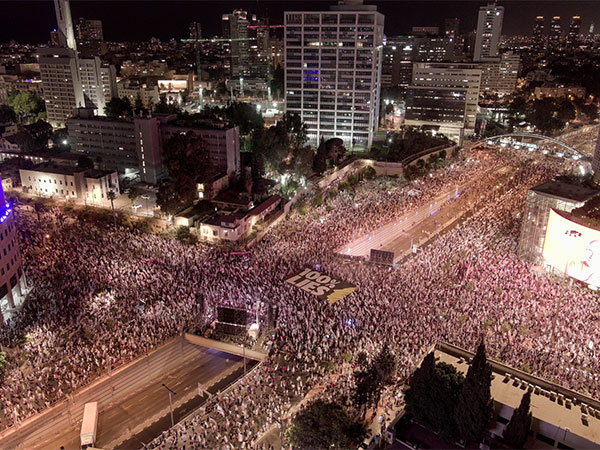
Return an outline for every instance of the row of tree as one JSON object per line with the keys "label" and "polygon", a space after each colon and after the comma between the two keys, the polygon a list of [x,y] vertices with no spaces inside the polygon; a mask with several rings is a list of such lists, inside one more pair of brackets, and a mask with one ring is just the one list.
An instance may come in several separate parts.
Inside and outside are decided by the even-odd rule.
{"label": "row of tree", "polygon": [[[406,395],[406,410],[420,423],[450,442],[461,440],[468,444],[481,442],[488,426],[494,415],[491,393],[492,367],[486,360],[484,343],[482,339],[465,377],[452,365],[442,362],[436,363],[433,351],[424,358],[421,365],[412,375]],[[528,390],[522,398],[521,405],[517,408],[504,432],[504,441],[512,448],[522,448],[526,441],[532,418],[529,411],[530,395]]]}

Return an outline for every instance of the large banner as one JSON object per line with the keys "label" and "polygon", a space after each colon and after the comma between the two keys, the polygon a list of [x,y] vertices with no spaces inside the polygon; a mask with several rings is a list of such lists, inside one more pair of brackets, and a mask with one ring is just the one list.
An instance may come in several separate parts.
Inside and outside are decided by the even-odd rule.
{"label": "large banner", "polygon": [[287,283],[291,284],[324,300],[328,301],[332,304],[340,300],[354,291],[356,287],[348,283],[334,279],[320,272],[307,268],[301,272],[286,280]]}
{"label": "large banner", "polygon": [[600,287],[600,231],[585,226],[574,222],[564,217],[555,211],[551,209],[549,217],[542,255],[545,261],[557,269],[572,277],[594,286]]}

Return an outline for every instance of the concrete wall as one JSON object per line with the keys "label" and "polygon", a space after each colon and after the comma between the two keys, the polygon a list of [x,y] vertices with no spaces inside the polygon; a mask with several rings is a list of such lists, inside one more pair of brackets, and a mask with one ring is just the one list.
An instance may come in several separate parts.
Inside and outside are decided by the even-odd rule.
{"label": "concrete wall", "polygon": [[247,358],[262,361],[268,356],[259,352],[248,349],[244,351],[242,347],[236,345],[214,340],[191,334],[185,333],[184,337],[186,341],[194,345],[206,347],[232,354],[240,356],[244,356]]}

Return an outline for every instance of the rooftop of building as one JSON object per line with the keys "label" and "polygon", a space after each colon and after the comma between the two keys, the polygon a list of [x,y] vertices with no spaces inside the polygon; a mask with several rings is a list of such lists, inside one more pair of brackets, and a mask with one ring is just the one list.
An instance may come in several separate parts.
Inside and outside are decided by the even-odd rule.
{"label": "rooftop of building", "polygon": [[87,178],[91,178],[98,179],[116,172],[107,170],[92,169],[88,169],[85,173],[85,177]]}
{"label": "rooftop of building", "polygon": [[[594,443],[600,444],[600,402],[583,394],[568,389],[492,360],[487,360],[492,366],[493,375],[491,393],[495,401],[513,408],[517,408],[526,389],[532,389],[531,402],[531,412],[535,418],[575,434]],[[469,367],[469,362],[474,355],[458,347],[443,343],[437,343],[435,353],[436,359],[454,366],[460,371],[466,374]],[[582,419],[582,414],[587,414],[587,426]]]}
{"label": "rooftop of building", "polygon": [[577,202],[584,202],[592,198],[600,193],[600,190],[595,189],[579,184],[573,184],[555,180],[551,180],[530,189],[530,190],[537,193]]}
{"label": "rooftop of building", "polygon": [[29,169],[20,169],[24,170],[63,175],[73,175],[83,173],[86,178],[93,178],[97,179],[115,172],[95,169],[88,169],[80,167],[62,165],[46,162],[37,165]]}
{"label": "rooftop of building", "polygon": [[30,171],[47,173],[63,175],[72,175],[84,172],[87,170],[85,168],[70,166],[59,165],[50,163],[43,163],[35,166],[29,169],[20,169]]}

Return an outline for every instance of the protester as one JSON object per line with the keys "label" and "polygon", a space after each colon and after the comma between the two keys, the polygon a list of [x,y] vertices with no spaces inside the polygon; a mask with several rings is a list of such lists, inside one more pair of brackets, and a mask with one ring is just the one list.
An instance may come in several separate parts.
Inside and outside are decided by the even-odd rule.
{"label": "protester", "polygon": [[[404,383],[427,348],[440,339],[473,351],[483,334],[489,356],[599,399],[599,363],[587,343],[600,341],[600,329],[587,325],[599,319],[596,295],[586,287],[538,274],[515,255],[526,190],[566,169],[564,161],[478,150],[466,159],[408,184],[387,177],[361,182],[354,192],[341,192],[306,215],[294,214],[269,233],[266,241],[252,248],[249,255],[231,255],[215,247],[185,245],[162,237],[117,229],[100,229],[88,223],[57,223],[49,211],[38,225],[36,218],[21,218],[22,246],[28,279],[33,289],[22,312],[0,331],[0,342],[6,347],[25,334],[19,365],[11,364],[4,373],[0,392],[2,428],[45,408],[106,371],[139,356],[185,330],[203,331],[214,319],[218,304],[253,310],[258,302],[264,317],[269,304],[278,307],[276,332],[266,342],[270,358],[231,390],[211,398],[199,414],[164,433],[149,445],[156,448],[251,448],[270,426],[283,421],[291,406],[315,386],[323,386],[322,396],[345,403],[353,386],[351,365],[340,365],[332,379],[329,362],[342,362],[342,355],[374,354],[387,342],[398,360],[398,384]],[[360,236],[373,231],[476,177],[482,181],[467,188],[482,191],[474,214],[395,269],[340,259],[334,251]],[[353,293],[333,305],[284,282],[286,278],[304,268],[317,266],[324,272],[358,287]],[[515,172],[502,187],[489,191],[486,184],[502,166]],[[385,404],[394,402],[393,389]]]}

